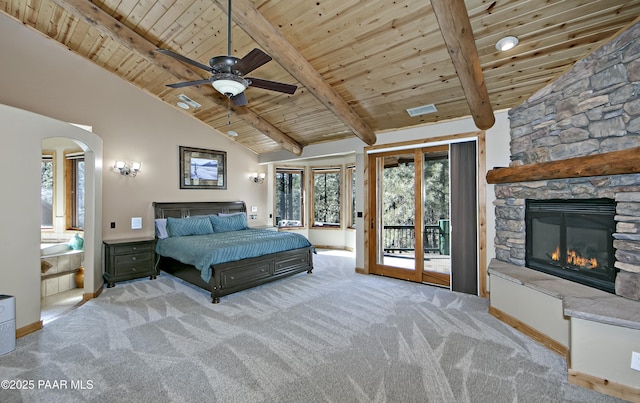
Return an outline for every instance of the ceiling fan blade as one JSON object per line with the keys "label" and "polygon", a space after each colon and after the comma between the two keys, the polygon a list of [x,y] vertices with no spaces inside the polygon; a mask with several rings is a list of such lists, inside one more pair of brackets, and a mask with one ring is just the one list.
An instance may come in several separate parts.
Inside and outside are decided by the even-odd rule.
{"label": "ceiling fan blade", "polygon": [[237,95],[232,97],[231,99],[233,102],[235,106],[243,106],[248,104],[247,98],[246,97],[243,92]]}
{"label": "ceiling fan blade", "polygon": [[255,78],[246,78],[251,82],[250,86],[289,94],[294,94],[298,86],[277,82]]}
{"label": "ceiling fan blade", "polygon": [[272,60],[271,56],[268,55],[258,48],[254,48],[253,50],[246,55],[233,66],[233,69],[239,71],[243,75],[247,74],[259,67],[263,65]]}
{"label": "ceiling fan blade", "polygon": [[212,71],[211,67],[203,64],[194,60],[187,58],[174,52],[167,49],[156,49],[157,52],[160,53],[170,56],[178,60],[191,65],[207,71]]}
{"label": "ceiling fan blade", "polygon": [[181,88],[183,87],[197,85],[208,84],[210,83],[209,79],[201,79],[203,80],[198,80],[186,82],[177,83],[173,84],[169,84],[165,85],[168,87],[175,88]]}

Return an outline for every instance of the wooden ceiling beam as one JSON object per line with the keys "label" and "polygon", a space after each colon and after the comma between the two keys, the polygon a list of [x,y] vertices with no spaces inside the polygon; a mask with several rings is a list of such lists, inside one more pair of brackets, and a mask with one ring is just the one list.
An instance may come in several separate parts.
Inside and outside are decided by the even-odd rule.
{"label": "wooden ceiling beam", "polygon": [[473,33],[464,0],[430,0],[450,56],[462,86],[473,120],[478,128],[484,130],[491,128],[495,122],[495,118],[490,101]]}
{"label": "wooden ceiling beam", "polygon": [[[160,54],[156,52],[157,46],[127,27],[92,3],[86,0],[51,0],[57,5],[82,19],[103,34],[108,36],[117,42],[148,62],[161,67],[175,77],[177,81],[187,81],[203,79],[209,77],[196,74],[191,68],[173,58],[162,56],[162,60],[157,59]],[[234,108],[239,117],[254,127],[259,131],[279,144],[288,151],[298,156],[302,154],[303,146],[294,139],[287,135],[246,107]],[[226,110],[227,108],[227,101],[209,94],[203,94]]]}
{"label": "wooden ceiling beam", "polygon": [[[232,3],[232,17],[235,22],[278,63],[312,93],[323,104],[337,116],[359,138],[369,145],[375,144],[377,140],[375,133],[367,124],[329,84],[323,78],[303,56],[273,26],[253,5],[250,0],[237,0]],[[215,4],[223,10],[227,11],[227,0],[214,0]]]}

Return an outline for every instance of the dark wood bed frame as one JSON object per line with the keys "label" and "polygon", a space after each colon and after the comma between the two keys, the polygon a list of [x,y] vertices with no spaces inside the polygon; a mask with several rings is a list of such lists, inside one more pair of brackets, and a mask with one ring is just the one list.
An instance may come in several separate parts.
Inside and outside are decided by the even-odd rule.
{"label": "dark wood bed frame", "polygon": [[[220,297],[305,271],[311,274],[313,267],[313,246],[225,263],[212,266],[212,276],[208,284],[201,278],[200,271],[191,265],[184,264],[168,257],[156,256],[158,269],[164,271],[195,285],[211,292],[212,303],[219,303]],[[240,212],[246,213],[246,204],[240,200],[231,202],[153,202],[154,218],[182,218],[194,216],[224,213],[228,214]]]}

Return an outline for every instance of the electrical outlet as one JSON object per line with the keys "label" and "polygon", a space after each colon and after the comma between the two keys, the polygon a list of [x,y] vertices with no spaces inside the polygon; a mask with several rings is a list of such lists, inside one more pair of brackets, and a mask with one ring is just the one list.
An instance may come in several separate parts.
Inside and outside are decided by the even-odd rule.
{"label": "electrical outlet", "polygon": [[111,222],[110,224],[110,228],[113,229],[117,228],[116,227],[116,223],[115,222]]}
{"label": "electrical outlet", "polygon": [[631,369],[633,369],[639,371],[640,371],[640,353],[638,352],[632,351],[631,360]]}

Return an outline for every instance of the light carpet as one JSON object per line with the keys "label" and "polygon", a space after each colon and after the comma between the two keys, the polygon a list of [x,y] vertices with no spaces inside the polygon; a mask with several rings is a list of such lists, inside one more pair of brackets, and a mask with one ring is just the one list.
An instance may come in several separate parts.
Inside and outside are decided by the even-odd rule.
{"label": "light carpet", "polygon": [[429,286],[354,272],[355,259],[326,252],[314,256],[314,274],[304,273],[222,298],[220,304],[211,304],[209,294],[164,273],[155,280],[144,279],[122,283],[51,323],[42,330],[19,339],[16,350],[0,358],[0,380],[33,382],[33,386],[23,390],[0,388],[0,402],[441,402],[615,402],[620,400],[567,383],[566,360],[487,314],[488,300]]}

